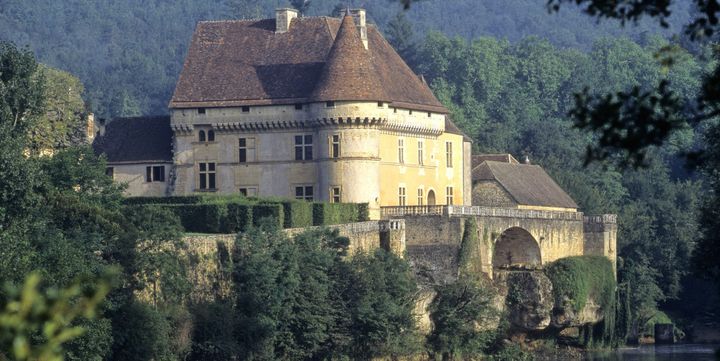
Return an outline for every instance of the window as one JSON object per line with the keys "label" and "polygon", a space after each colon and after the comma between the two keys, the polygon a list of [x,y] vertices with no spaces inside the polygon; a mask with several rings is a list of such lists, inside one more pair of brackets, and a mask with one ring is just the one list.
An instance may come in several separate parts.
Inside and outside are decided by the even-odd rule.
{"label": "window", "polygon": [[295,104],[294,106],[295,110],[302,110],[303,108],[303,104]]}
{"label": "window", "polygon": [[244,113],[248,113],[250,111],[250,107],[248,106],[243,106],[242,105],[241,110]]}
{"label": "window", "polygon": [[413,114],[413,110],[409,110],[409,115],[412,115]]}
{"label": "window", "polygon": [[240,187],[239,189],[239,193],[246,197],[253,197],[257,196],[258,192],[258,188],[256,187]]}
{"label": "window", "polygon": [[398,202],[399,206],[405,206],[406,204],[406,188],[404,187],[399,187],[398,197]]}
{"label": "window", "polygon": [[312,149],[312,135],[298,135],[294,137],[295,141],[295,160],[313,160]]}
{"label": "window", "polygon": [[399,140],[398,138],[398,161],[400,164],[404,164],[404,139],[400,138]]}
{"label": "window", "polygon": [[453,205],[453,187],[446,187],[446,204],[449,205]]}
{"label": "window", "polygon": [[341,201],[341,188],[336,186],[331,188],[331,202],[334,203],[340,203]]}
{"label": "window", "polygon": [[296,186],[295,189],[295,198],[300,200],[313,201],[313,186]]}
{"label": "window", "polygon": [[378,105],[378,107],[383,108],[384,106],[384,102],[381,102],[381,101],[377,103]]}
{"label": "window", "polygon": [[206,108],[198,108],[197,111],[198,114],[206,114]]}
{"label": "window", "polygon": [[199,163],[199,190],[216,190],[216,163],[204,163]]}
{"label": "window", "polygon": [[335,134],[337,135],[332,135],[331,140],[331,155],[330,153],[331,158],[339,158],[341,153],[340,142],[340,135]]}
{"label": "window", "polygon": [[452,146],[452,142],[446,142],[446,166],[449,168],[453,167],[452,161],[453,153]]}
{"label": "window", "polygon": [[427,115],[429,117],[431,117],[432,113],[430,112],[428,112]]}
{"label": "window", "polygon": [[146,168],[146,182],[164,182],[165,180],[165,167],[163,166],[149,166],[147,167]]}
{"label": "window", "polygon": [[214,142],[215,140],[215,134],[213,130],[208,130],[207,135],[207,141],[210,142]]}
{"label": "window", "polygon": [[240,138],[238,143],[239,147],[239,153],[238,151],[239,156],[238,161],[240,163],[253,162],[255,159],[255,138]]}
{"label": "window", "polygon": [[396,113],[397,113],[397,108],[393,108],[393,112]]}
{"label": "window", "polygon": [[334,108],[335,106],[335,102],[333,101],[327,101],[326,103],[326,107],[329,108]]}
{"label": "window", "polygon": [[419,165],[423,165],[424,163],[424,143],[421,139],[420,141],[419,139],[417,147],[418,151],[418,163]]}
{"label": "window", "polygon": [[206,134],[204,130],[200,130],[198,134],[198,140],[201,142],[205,142],[206,140]]}
{"label": "window", "polygon": [[110,177],[114,179],[114,167],[106,167],[106,169],[105,174]]}
{"label": "window", "polygon": [[418,188],[417,191],[417,204],[420,206],[422,206],[424,201],[424,191],[422,188]]}

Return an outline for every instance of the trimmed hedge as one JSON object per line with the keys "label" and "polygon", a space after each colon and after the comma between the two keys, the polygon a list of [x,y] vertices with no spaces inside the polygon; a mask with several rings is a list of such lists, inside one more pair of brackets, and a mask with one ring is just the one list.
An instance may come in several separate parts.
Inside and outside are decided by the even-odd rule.
{"label": "trimmed hedge", "polygon": [[358,205],[351,203],[313,203],[313,225],[318,226],[355,222],[360,220],[360,214]]}
{"label": "trimmed hedge", "polygon": [[253,223],[253,205],[231,203],[233,204],[227,204],[227,218],[225,224],[225,228],[228,233],[234,233],[247,231]]}
{"label": "trimmed hedge", "polygon": [[312,203],[300,200],[292,200],[277,198],[247,198],[237,195],[222,196],[218,195],[194,195],[190,196],[158,197],[139,197],[125,198],[124,203],[129,206],[137,207],[139,212],[143,206],[151,206],[155,205],[168,208],[177,215],[186,232],[207,233],[233,233],[247,231],[252,225],[256,226],[265,218],[270,218],[282,228],[301,228],[315,225],[319,226],[345,223],[368,220],[369,216],[368,204],[338,203]]}
{"label": "trimmed hedge", "polygon": [[264,220],[262,219],[271,218],[273,222],[277,222],[278,228],[283,228],[284,224],[284,213],[283,208],[281,204],[258,204],[252,206],[253,218],[253,223],[256,227]]}
{"label": "trimmed hedge", "polygon": [[283,208],[284,218],[284,228],[296,228],[312,226],[313,224],[313,207],[312,203],[300,200],[287,200],[281,202]]}
{"label": "trimmed hedge", "polygon": [[194,195],[192,196],[183,196],[161,197],[129,197],[124,199],[123,202],[126,205],[136,205],[159,204],[197,204],[201,202],[203,198],[202,196]]}
{"label": "trimmed hedge", "polygon": [[218,204],[180,204],[178,205],[167,205],[179,218],[183,226],[187,232],[208,233],[227,233],[226,221],[227,217],[227,206]]}

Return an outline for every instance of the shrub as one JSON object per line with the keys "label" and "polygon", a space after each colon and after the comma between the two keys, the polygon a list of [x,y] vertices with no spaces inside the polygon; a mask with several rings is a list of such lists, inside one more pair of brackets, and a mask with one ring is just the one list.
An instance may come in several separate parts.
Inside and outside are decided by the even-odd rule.
{"label": "shrub", "polygon": [[369,219],[369,204],[367,203],[359,203],[361,204],[357,204],[358,214],[358,221],[368,221]]}
{"label": "shrub", "polygon": [[308,202],[299,200],[286,200],[281,202],[283,208],[284,218],[284,228],[295,228],[313,226],[313,204]]}
{"label": "shrub", "polygon": [[313,225],[320,226],[355,222],[360,219],[359,209],[358,204],[348,203],[313,203]]}
{"label": "shrub", "polygon": [[127,205],[134,205],[157,204],[197,204],[201,202],[203,198],[202,196],[193,195],[191,196],[183,196],[161,197],[131,197],[123,199],[123,203]]}
{"label": "shrub", "polygon": [[553,285],[553,293],[556,304],[561,304],[565,298],[572,300],[576,312],[581,311],[590,296],[604,308],[614,303],[614,293],[616,285],[615,278],[611,262],[607,258],[600,256],[576,256],[559,259],[547,266],[545,271]]}
{"label": "shrub", "polygon": [[168,206],[179,218],[186,232],[209,233],[219,233],[227,229],[226,223],[227,215],[227,205],[221,204],[182,204],[178,205],[172,205]]}
{"label": "shrub", "polygon": [[253,224],[257,226],[266,218],[271,218],[275,224],[276,223],[279,228],[282,228],[284,224],[284,214],[283,210],[282,205],[278,204],[258,204],[252,206],[252,210]]}
{"label": "shrub", "polygon": [[227,216],[225,222],[223,222],[223,228],[224,232],[231,233],[246,232],[253,223],[253,206],[245,204],[232,203],[227,205]]}

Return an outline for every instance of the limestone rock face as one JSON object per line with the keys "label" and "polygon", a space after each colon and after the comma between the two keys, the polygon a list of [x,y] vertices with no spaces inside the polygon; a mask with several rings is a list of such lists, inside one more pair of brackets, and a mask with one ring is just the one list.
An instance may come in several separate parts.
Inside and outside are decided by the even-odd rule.
{"label": "limestone rock face", "polygon": [[551,322],[551,312],[554,305],[552,291],[552,284],[546,275],[542,272],[512,272],[507,275],[508,294],[506,300],[506,304],[509,320],[512,326],[519,329],[529,331],[538,330],[542,330],[548,327]]}
{"label": "limestone rock face", "polygon": [[557,328],[576,327],[588,324],[594,324],[600,322],[604,318],[602,308],[591,298],[586,301],[584,308],[577,313],[574,309],[572,300],[566,299],[563,300],[562,304],[556,304],[552,313],[551,324]]}

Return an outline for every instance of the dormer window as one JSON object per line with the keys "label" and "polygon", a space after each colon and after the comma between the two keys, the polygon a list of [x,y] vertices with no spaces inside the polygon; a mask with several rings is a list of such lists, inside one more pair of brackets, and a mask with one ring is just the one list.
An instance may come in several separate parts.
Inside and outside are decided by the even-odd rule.
{"label": "dormer window", "polygon": [[329,108],[334,108],[335,106],[335,102],[333,101],[326,101],[326,107]]}
{"label": "dormer window", "polygon": [[197,108],[197,113],[200,114],[206,114],[206,108]]}
{"label": "dormer window", "polygon": [[243,113],[247,113],[250,112],[250,107],[248,106],[242,106],[241,109]]}

